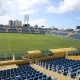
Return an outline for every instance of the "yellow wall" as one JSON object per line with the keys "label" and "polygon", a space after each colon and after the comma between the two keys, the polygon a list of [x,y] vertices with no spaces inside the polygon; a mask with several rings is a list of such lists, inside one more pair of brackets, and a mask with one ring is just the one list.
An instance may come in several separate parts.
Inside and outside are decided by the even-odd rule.
{"label": "yellow wall", "polygon": [[28,60],[21,60],[9,61],[10,60],[6,61],[0,62],[0,67],[1,65],[5,65],[18,64],[29,64],[30,61]]}
{"label": "yellow wall", "polygon": [[68,52],[72,53],[70,52],[75,53],[77,52],[77,49],[75,48],[60,48],[58,49],[50,49],[49,51],[53,53],[55,56],[55,54],[64,55],[65,55],[67,51]]}
{"label": "yellow wall", "polygon": [[30,54],[32,55],[27,55],[27,58],[31,59],[36,58],[40,58],[41,56],[41,54]]}
{"label": "yellow wall", "polygon": [[[41,53],[33,55],[33,53],[31,56],[27,56],[34,59],[31,59],[34,63],[36,60],[41,61],[51,60],[65,57],[66,51],[68,48],[62,48],[60,49],[56,49],[55,53],[54,54],[54,49],[51,49],[49,50],[55,55],[46,57],[41,57]],[[8,61],[1,63],[0,61],[0,65],[4,65],[15,64],[26,64],[30,63],[30,60],[18,60],[14,61]],[[65,58],[72,59],[79,59],[80,61],[80,55],[79,57],[71,56],[73,57],[69,56],[68,56]],[[69,48],[70,52],[71,50],[72,49],[72,51],[76,52],[78,50],[74,48],[73,48]],[[51,50],[52,50],[53,51],[51,51]]]}
{"label": "yellow wall", "polygon": [[68,56],[65,58],[75,60],[80,60],[80,56]]}
{"label": "yellow wall", "polygon": [[61,55],[55,55],[57,56],[52,56],[40,58],[33,59],[27,60],[22,60],[10,61],[6,61],[2,63],[0,63],[0,67],[1,65],[5,65],[18,64],[29,64],[31,62],[29,61],[36,62],[36,60],[39,61],[43,61],[56,59],[63,58],[63,56]]}
{"label": "yellow wall", "polygon": [[29,51],[27,52],[28,54],[26,57],[30,59],[36,58],[40,58],[41,56],[41,51],[39,50],[35,50],[33,51]]}

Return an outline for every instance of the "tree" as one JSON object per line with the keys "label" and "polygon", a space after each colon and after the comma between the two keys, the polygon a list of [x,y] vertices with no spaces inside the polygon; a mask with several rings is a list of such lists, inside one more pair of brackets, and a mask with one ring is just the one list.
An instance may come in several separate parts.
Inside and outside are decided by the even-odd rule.
{"label": "tree", "polygon": [[25,24],[22,26],[29,28],[30,26],[30,24]]}
{"label": "tree", "polygon": [[43,28],[46,27],[42,25],[41,27]]}
{"label": "tree", "polygon": [[37,23],[34,27],[37,29],[38,27]]}

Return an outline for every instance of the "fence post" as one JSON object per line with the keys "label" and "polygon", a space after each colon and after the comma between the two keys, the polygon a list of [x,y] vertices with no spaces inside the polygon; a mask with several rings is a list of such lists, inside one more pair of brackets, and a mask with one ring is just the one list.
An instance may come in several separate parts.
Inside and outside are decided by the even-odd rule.
{"label": "fence post", "polygon": [[71,72],[72,70],[73,69],[69,68],[67,76],[68,76],[68,80],[71,80]]}
{"label": "fence post", "polygon": [[76,77],[77,80],[79,80],[80,76],[80,70],[77,70]]}
{"label": "fence post", "polygon": [[59,68],[58,64],[57,66],[56,64],[56,72],[58,72]]}
{"label": "fence post", "polygon": [[50,70],[50,64],[48,64],[48,70]]}

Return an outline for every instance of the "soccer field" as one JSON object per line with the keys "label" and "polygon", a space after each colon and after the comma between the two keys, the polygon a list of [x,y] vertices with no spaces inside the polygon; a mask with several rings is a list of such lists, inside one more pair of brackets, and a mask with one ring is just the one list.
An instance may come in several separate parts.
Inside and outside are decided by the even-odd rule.
{"label": "soccer field", "polygon": [[17,33],[19,34],[15,33],[0,33],[0,53],[20,53],[24,52],[24,53],[29,50],[32,50],[39,49],[43,51],[53,48],[59,48],[70,47],[74,47],[79,48],[80,46],[80,41],[73,40],[65,38],[61,38],[53,36],[42,34],[21,34]]}

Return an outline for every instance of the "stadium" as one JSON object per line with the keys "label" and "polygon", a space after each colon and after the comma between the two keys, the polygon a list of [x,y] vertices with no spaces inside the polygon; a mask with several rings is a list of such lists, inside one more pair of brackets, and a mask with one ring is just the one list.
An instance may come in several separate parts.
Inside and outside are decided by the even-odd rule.
{"label": "stadium", "polygon": [[29,19],[29,15],[25,15],[24,22],[24,24],[22,24],[22,22],[18,20],[12,21],[14,20],[9,20],[9,24],[7,25],[0,25],[0,80],[80,80],[80,26],[78,26],[77,25],[76,30],[70,29],[62,30],[64,29],[52,28],[45,28],[44,26],[38,27],[38,25],[32,26],[28,23]]}
{"label": "stadium", "polygon": [[[80,51],[80,41],[79,39],[77,40],[67,37],[61,32],[61,34],[57,32],[57,33],[58,34],[54,34],[51,29],[51,31],[46,32],[45,29],[40,29],[42,30],[41,32],[39,31],[39,27],[37,30],[41,33],[32,33],[31,32],[32,29],[31,28],[27,29],[26,29],[25,33],[23,32],[21,33],[17,32],[13,33],[13,29],[12,28],[12,32],[4,32],[1,28],[0,39],[0,80],[79,80],[80,78],[80,55],[79,57]],[[65,37],[60,37],[62,36],[61,35],[63,36]],[[60,35],[60,36],[56,36],[59,35]],[[53,33],[54,35],[52,35]]]}

